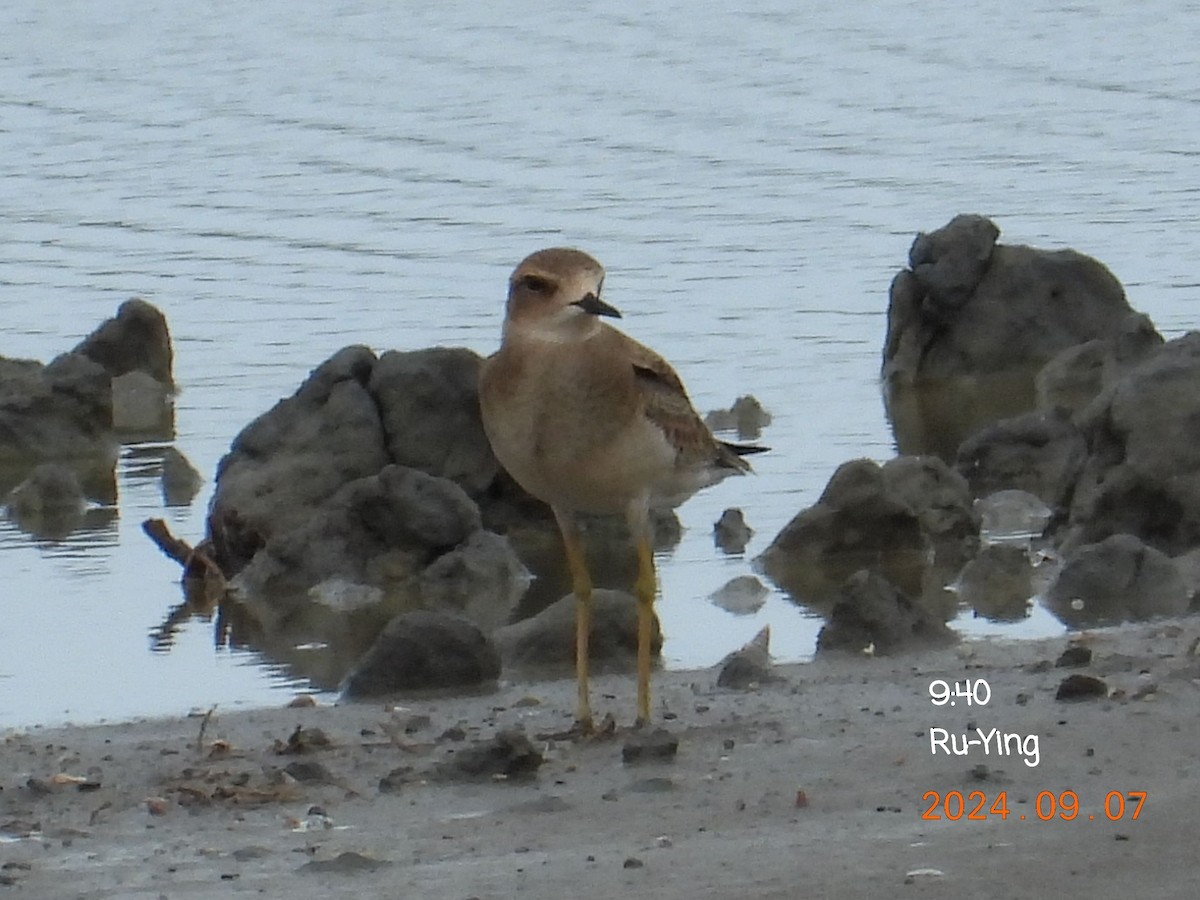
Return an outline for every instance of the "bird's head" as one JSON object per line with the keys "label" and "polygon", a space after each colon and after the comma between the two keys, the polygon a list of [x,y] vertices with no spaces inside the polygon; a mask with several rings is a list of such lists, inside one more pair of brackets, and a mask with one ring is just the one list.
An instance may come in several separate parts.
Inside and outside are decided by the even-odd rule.
{"label": "bird's head", "polygon": [[599,316],[621,317],[619,311],[602,300],[600,296],[605,273],[600,263],[584,252],[568,248],[549,248],[531,254],[517,266],[510,278],[505,327],[506,336],[515,331],[549,340],[569,341],[587,338],[600,328]]}

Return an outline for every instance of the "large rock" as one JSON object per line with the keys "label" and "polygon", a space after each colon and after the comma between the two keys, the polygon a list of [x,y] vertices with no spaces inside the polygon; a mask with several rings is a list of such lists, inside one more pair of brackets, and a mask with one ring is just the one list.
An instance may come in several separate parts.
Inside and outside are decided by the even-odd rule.
{"label": "large rock", "polygon": [[1068,502],[1076,480],[1087,458],[1087,445],[1082,434],[1064,411],[1032,412],[999,421],[982,429],[960,445],[955,463],[957,469],[966,479],[974,496],[983,497],[999,491],[1018,490],[1033,494],[1054,509],[1064,507]]}
{"label": "large rock", "polygon": [[36,464],[51,461],[70,462],[83,477],[84,485],[89,494],[107,499],[119,446],[111,429],[112,413],[111,379],[101,366],[79,354],[66,354],[45,365],[35,361],[0,358],[0,492],[5,491],[23,478],[25,473]]}
{"label": "large rock", "polygon": [[1200,545],[1200,443],[1197,439],[1197,424],[1200,420],[1200,332],[1193,332],[1169,342],[1117,381],[1080,414],[1079,421],[1091,452],[1076,484],[1069,520],[1069,542],[1076,544],[1095,543],[1113,534],[1129,533],[1170,555],[1178,555]]}
{"label": "large rock", "polygon": [[474,497],[481,495],[496,478],[499,468],[482,427],[478,406],[478,379],[482,358],[468,349],[440,347],[407,352],[386,352],[374,365],[368,387],[378,404],[385,433],[389,457],[394,462],[453,480]]}
{"label": "large rock", "polygon": [[932,615],[919,604],[877,572],[860,570],[845,581],[827,622],[818,635],[817,652],[840,650],[885,655],[920,645],[951,642],[955,637],[939,617]]}
{"label": "large rock", "polygon": [[133,298],[120,306],[115,317],[107,320],[81,342],[73,351],[87,357],[100,365],[114,378],[136,371],[144,372],[162,384],[173,388],[173,352],[165,315],[154,306],[141,298]]}
{"label": "large rock", "polygon": [[976,545],[979,525],[964,481],[938,460],[928,459],[892,460],[884,468],[867,459],[844,463],[834,474],[817,504],[795,515],[758,559],[755,564],[798,602],[823,603],[836,598],[848,576],[861,569],[875,571],[912,596],[922,595],[929,575],[941,568],[936,565],[939,554],[945,558],[947,567],[955,571]]}
{"label": "large rock", "polygon": [[217,483],[208,518],[210,540],[218,562],[228,574],[239,572],[276,533],[288,533],[303,525],[331,497],[349,482],[379,473],[388,462],[384,434],[376,404],[366,387],[376,357],[365,347],[347,347],[333,356],[312,373],[294,396],[283,400],[242,430],[217,468]]}
{"label": "large rock", "polygon": [[1188,611],[1190,600],[1189,586],[1175,561],[1132,535],[1117,533],[1098,543],[1079,547],[1067,557],[1061,570],[1045,594],[1046,605],[1066,624],[1076,628],[1118,624],[1125,621],[1177,615]]}
{"label": "large rock", "polygon": [[334,578],[377,587],[410,598],[418,594],[414,581],[435,559],[464,543],[481,526],[478,508],[454,482],[405,467],[388,465],[377,474],[350,481],[304,517],[292,519],[290,527],[278,527],[238,578],[239,587],[252,594],[273,598],[284,606],[307,597],[309,588]]}
{"label": "large rock", "polygon": [[1119,339],[1130,332],[1132,312],[1120,283],[1101,262],[1072,250],[1047,251],[1026,246],[997,244],[998,228],[981,216],[960,215],[939,231],[918,235],[910,250],[910,268],[901,271],[892,282],[882,370],[887,389],[888,406],[901,453],[934,452],[951,459],[959,441],[986,423],[1034,408],[1036,372],[1062,350],[1094,339]]}
{"label": "large rock", "polygon": [[476,626],[464,619],[437,612],[421,610],[400,615],[390,621],[367,653],[345,680],[343,690],[349,698],[365,698],[403,691],[468,687],[495,680],[500,673],[500,660],[493,645]]}

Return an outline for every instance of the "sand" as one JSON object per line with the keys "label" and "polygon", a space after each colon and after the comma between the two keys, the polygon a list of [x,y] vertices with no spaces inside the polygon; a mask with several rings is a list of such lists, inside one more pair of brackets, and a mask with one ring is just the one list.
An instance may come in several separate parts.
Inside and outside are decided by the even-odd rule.
{"label": "sand", "polygon": [[[679,741],[673,759],[627,764],[622,750],[636,735],[626,728],[599,740],[553,736],[570,726],[574,685],[569,679],[508,683],[486,694],[309,708],[266,709],[82,727],[36,728],[6,735],[0,745],[0,898],[273,897],[437,898],[564,897],[759,898],[828,897],[1021,898],[1047,896],[1110,898],[1194,897],[1200,698],[1200,620],[1186,619],[1091,632],[1082,638],[1094,657],[1080,669],[1054,667],[1068,640],[976,643],[889,659],[854,656],[776,668],[784,680],[741,693],[717,688],[715,670],[656,674],[656,721]],[[517,726],[545,758],[532,777],[469,779],[447,763]],[[612,674],[594,680],[594,706],[628,723],[633,711],[633,679]],[[991,689],[987,704],[934,706],[929,685],[938,681]],[[1073,672],[1103,678],[1104,694],[1074,701],[1055,699],[1061,682]],[[995,727],[1005,744],[972,745],[964,756],[942,750]]]}

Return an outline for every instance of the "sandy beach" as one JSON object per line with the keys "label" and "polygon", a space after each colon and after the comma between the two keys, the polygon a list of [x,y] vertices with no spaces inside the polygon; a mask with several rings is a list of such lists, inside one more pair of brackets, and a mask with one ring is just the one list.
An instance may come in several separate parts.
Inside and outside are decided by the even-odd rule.
{"label": "sandy beach", "polygon": [[[842,657],[777,668],[783,680],[741,693],[717,688],[715,670],[656,674],[656,721],[679,742],[673,758],[626,762],[627,748],[643,737],[621,726],[634,718],[631,677],[604,675],[593,684],[596,711],[617,717],[616,733],[583,741],[562,734],[571,724],[574,683],[563,680],[503,684],[487,694],[329,707],[266,709],[79,727],[34,728],[4,735],[0,754],[0,895],[26,898],[397,897],[457,898],[650,896],[666,898],[917,897],[1183,897],[1194,890],[1195,777],[1200,739],[1200,620],[1184,619],[1087,633],[1074,642],[1092,650],[1092,660],[1078,669],[1055,666],[1070,641],[980,642],[897,658]],[[526,755],[499,759],[510,778],[461,762],[515,727],[529,739]],[[1104,694],[1075,700],[1056,699],[1064,679],[1080,674],[1102,679]],[[941,707],[930,694],[941,680],[951,694]]]}

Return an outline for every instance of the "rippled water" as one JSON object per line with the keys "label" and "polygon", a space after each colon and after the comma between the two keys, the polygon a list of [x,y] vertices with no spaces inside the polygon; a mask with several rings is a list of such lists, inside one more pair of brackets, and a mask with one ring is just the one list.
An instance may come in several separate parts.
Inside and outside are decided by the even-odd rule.
{"label": "rippled water", "polygon": [[[235,433],[343,344],[367,343],[379,350],[451,343],[488,353],[497,343],[505,278],[514,263],[536,247],[564,243],[585,247],[607,265],[606,297],[625,311],[624,328],[673,359],[701,410],[752,391],[774,415],[756,477],[730,480],[683,506],[684,541],[660,563],[668,665],[709,665],[769,621],[777,655],[800,659],[811,653],[817,624],[776,594],[756,616],[736,620],[704,600],[756,556],[795,511],[812,503],[839,462],[894,453],[877,381],[888,285],[917,230],[937,228],[959,211],[994,216],[1006,241],[1077,248],[1106,262],[1165,334],[1186,331],[1197,292],[1200,6],[1185,0],[1022,3],[1020,11],[934,0],[839,4],[758,3],[754,12],[684,2],[442,3],[418,9],[396,4],[184,3],[9,0],[0,13],[0,354],[47,359],[71,346],[131,295],[147,297],[167,313],[176,347],[178,447],[208,476]],[[249,652],[219,645],[214,622],[194,619],[179,626],[169,650],[152,651],[152,635],[179,600],[176,569],[139,533],[141,519],[164,513],[151,459],[128,448],[121,465],[119,515],[61,542],[38,542],[0,521],[0,724],[178,712],[192,705],[278,702],[290,679]],[[757,533],[744,559],[726,559],[712,549],[711,524],[725,506],[741,505]],[[189,509],[164,514],[178,534],[200,537],[207,492]],[[1007,634],[1051,634],[1062,627],[1040,611]],[[964,619],[968,634],[1001,629]]]}

